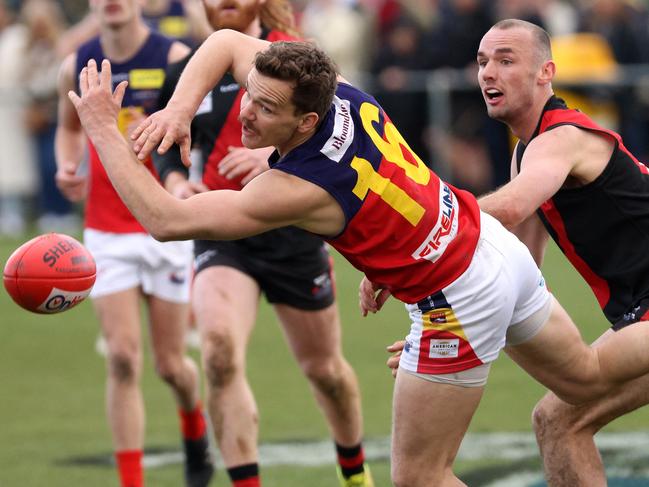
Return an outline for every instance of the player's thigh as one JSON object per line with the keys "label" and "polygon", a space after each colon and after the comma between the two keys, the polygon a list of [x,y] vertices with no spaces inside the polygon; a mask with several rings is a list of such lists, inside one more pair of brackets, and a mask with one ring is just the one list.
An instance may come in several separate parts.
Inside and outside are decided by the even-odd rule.
{"label": "player's thigh", "polygon": [[[601,398],[581,406],[573,406],[563,401],[552,392],[548,392],[539,403],[537,407],[544,416],[566,428],[570,428],[574,430],[587,429],[594,433],[617,418],[649,404],[649,373],[636,379],[623,383]],[[614,331],[608,330],[591,345],[596,348],[604,343],[614,335]]]}
{"label": "player's thigh", "polygon": [[405,471],[412,469],[424,475],[428,472],[438,471],[451,465],[482,396],[483,387],[464,387],[428,381],[406,372],[400,372],[397,376],[393,397],[392,454],[393,468]]}
{"label": "player's thigh", "polygon": [[188,302],[179,302],[171,301],[154,296],[146,296],[147,303],[150,338],[154,354],[157,358],[170,357],[172,356],[179,357],[183,356],[185,352],[185,335],[188,327],[190,312],[190,306]]}
{"label": "player's thigh", "polygon": [[517,345],[506,347],[506,351],[511,358],[534,378],[563,397],[566,393],[569,397],[578,386],[592,384],[597,375],[599,366],[595,353],[583,340],[575,324],[557,300],[553,297],[553,303],[549,318],[537,334],[527,341]]}
{"label": "player's thigh", "polygon": [[259,286],[253,278],[244,272],[233,267],[222,265],[217,265],[202,269],[195,277],[192,292],[192,305],[199,330],[203,340],[212,338],[217,340],[221,337],[228,337],[234,341],[233,346],[242,353],[246,346],[256,321],[260,295]]}
{"label": "player's thigh", "polygon": [[322,360],[341,355],[341,330],[340,319],[337,305],[335,302],[322,309],[318,310],[306,310],[283,304],[274,304],[275,310],[280,320],[286,340],[293,354],[299,360]]}
{"label": "player's thigh", "polygon": [[93,307],[99,320],[102,331],[110,350],[119,347],[139,347],[141,339],[140,318],[140,289],[136,287],[92,298]]}

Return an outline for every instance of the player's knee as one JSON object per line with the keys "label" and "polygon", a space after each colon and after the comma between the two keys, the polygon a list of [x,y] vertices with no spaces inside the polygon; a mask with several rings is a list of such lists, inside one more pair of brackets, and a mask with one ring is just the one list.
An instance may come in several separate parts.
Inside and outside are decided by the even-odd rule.
{"label": "player's knee", "polygon": [[125,348],[120,348],[120,349],[109,351],[108,360],[108,369],[111,376],[121,383],[129,383],[137,380],[139,375],[139,358],[137,352],[133,350],[129,350]]}
{"label": "player's knee", "polygon": [[182,372],[182,364],[180,360],[163,359],[156,361],[155,368],[157,375],[166,383],[170,385],[175,385],[179,383]]}
{"label": "player's knee", "polygon": [[307,360],[300,361],[301,368],[304,374],[313,386],[323,394],[329,397],[337,397],[344,393],[345,381],[342,364],[334,360],[322,361],[324,360]]}
{"label": "player's knee", "polygon": [[202,348],[203,366],[206,378],[211,388],[214,389],[222,388],[231,383],[237,371],[237,365],[235,361],[234,353],[235,349],[232,335],[211,331],[204,334]]}

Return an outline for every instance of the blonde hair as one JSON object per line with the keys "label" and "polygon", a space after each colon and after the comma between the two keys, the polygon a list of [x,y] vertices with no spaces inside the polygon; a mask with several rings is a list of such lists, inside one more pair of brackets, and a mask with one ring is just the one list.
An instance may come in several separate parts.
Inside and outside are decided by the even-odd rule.
{"label": "blonde hair", "polygon": [[277,30],[296,37],[302,37],[295,23],[292,6],[289,0],[267,0],[261,7],[259,14],[261,24],[265,27],[271,30]]}

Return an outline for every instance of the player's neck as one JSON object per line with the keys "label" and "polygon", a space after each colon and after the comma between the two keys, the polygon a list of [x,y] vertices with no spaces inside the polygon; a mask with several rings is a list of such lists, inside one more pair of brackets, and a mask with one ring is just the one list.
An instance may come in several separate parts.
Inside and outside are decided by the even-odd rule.
{"label": "player's neck", "polygon": [[314,135],[315,129],[306,133],[295,133],[292,138],[285,143],[280,146],[275,146],[280,156],[283,157],[287,154],[292,150],[308,140]]}
{"label": "player's neck", "polygon": [[514,136],[521,140],[524,144],[528,144],[534,135],[545,106],[550,95],[546,98],[540,98],[530,109],[526,110],[518,116],[516,120],[508,124]]}
{"label": "player's neck", "polygon": [[100,36],[102,49],[106,57],[112,61],[117,62],[123,62],[127,61],[135,55],[140,49],[148,37],[150,32],[147,26],[139,20],[131,22],[114,29],[104,29]]}

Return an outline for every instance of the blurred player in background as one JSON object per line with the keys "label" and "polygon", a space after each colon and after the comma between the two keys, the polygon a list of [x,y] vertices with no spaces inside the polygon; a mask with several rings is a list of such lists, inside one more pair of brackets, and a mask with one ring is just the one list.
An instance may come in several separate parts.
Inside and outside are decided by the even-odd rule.
{"label": "blurred player in background", "polygon": [[[316,399],[323,411],[335,442],[342,486],[371,487],[373,483],[364,462],[360,392],[354,372],[342,355],[340,320],[335,299],[331,259],[321,239],[294,227],[287,227],[245,239],[223,242],[195,240],[196,275],[193,287],[193,308],[202,338],[201,348],[209,395],[208,406],[218,444],[233,485],[251,487],[260,485],[257,444],[258,434],[258,411],[245,372],[247,346],[256,321],[260,295],[262,291],[273,306],[294,356],[310,383]],[[199,147],[205,163],[202,183],[190,181],[177,146],[162,156],[154,154],[154,159],[162,180],[169,191],[180,198],[186,198],[200,192],[217,189],[239,190],[255,176],[268,169],[267,159],[274,148],[248,149],[241,146],[241,124],[237,119],[243,91],[232,76],[225,76],[203,100],[192,124],[194,145]],[[204,6],[211,26],[216,30],[228,28],[270,41],[295,39],[296,34],[290,3],[285,0],[241,0],[237,2],[204,0]],[[161,96],[161,109],[165,106],[189,57],[170,67]]]}
{"label": "blurred player in background", "polygon": [[[554,96],[552,86],[555,69],[548,35],[537,26],[518,20],[507,20],[496,24],[483,38],[478,51],[479,79],[489,116],[505,123],[519,139],[511,163],[512,182],[480,200],[481,207],[515,232],[527,244],[540,267],[549,235],[590,286],[611,326],[592,346],[600,348],[624,328],[649,316],[649,170],[626,149],[619,135],[596,124],[584,114],[568,108],[562,100]],[[538,403],[534,413],[534,425],[549,485],[567,487],[598,487],[607,485],[605,470],[593,436],[612,420],[649,403],[649,374],[621,386],[603,398],[583,406],[571,406],[550,392]]]}
{"label": "blurred player in background", "polygon": [[[142,361],[142,344],[140,320],[141,296],[146,306],[156,372],[171,388],[178,406],[186,456],[185,471],[187,487],[205,487],[214,471],[208,452],[207,430],[200,403],[199,376],[196,365],[185,355],[184,336],[189,314],[189,296],[191,273],[191,244],[184,242],[159,243],[149,236],[124,205],[113,188],[92,144],[88,144],[73,106],[67,97],[67,91],[77,89],[77,75],[89,59],[109,58],[114,64],[113,82],[130,81],[124,105],[119,115],[121,132],[126,138],[134,125],[155,108],[167,65],[186,56],[190,48],[152,31],[142,22],[139,0],[91,0],[90,5],[100,27],[100,34],[65,59],[61,68],[59,83],[59,122],[56,135],[57,185],[71,201],[78,201],[87,196],[85,216],[84,242],[97,262],[97,280],[91,296],[107,345],[107,413],[122,487],[143,487],[142,459],[144,440],[145,413],[140,384]],[[87,149],[89,153],[89,174],[78,174]],[[154,173],[151,161],[143,163]]]}

